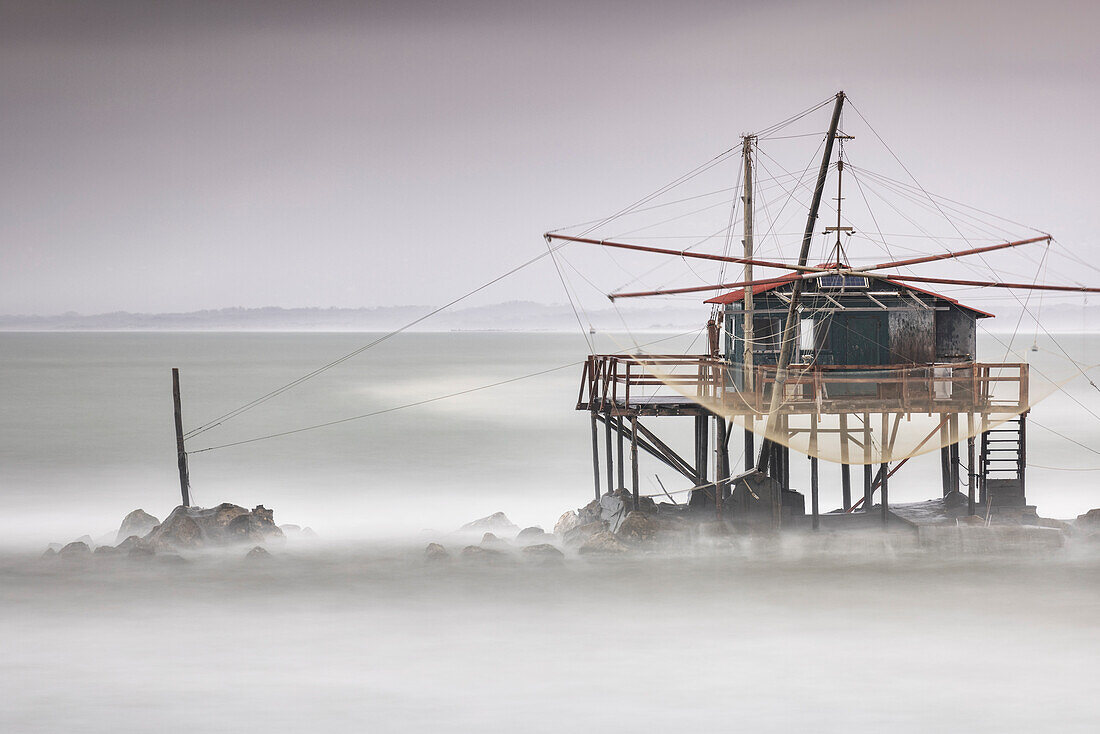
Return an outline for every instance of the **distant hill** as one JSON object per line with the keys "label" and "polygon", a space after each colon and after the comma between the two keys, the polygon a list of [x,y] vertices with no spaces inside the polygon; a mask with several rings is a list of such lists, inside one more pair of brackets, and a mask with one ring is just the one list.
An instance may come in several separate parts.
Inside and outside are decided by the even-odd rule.
{"label": "distant hill", "polygon": [[[425,304],[357,309],[321,308],[239,307],[179,313],[141,313],[121,312],[87,315],[71,313],[49,316],[23,315],[0,315],[0,331],[389,331],[403,326],[429,313],[434,307]],[[580,328],[571,307],[565,304],[543,304],[527,301],[511,302],[442,311],[411,328],[416,331],[575,331]],[[686,330],[702,327],[709,315],[708,308],[701,304],[694,306],[648,306],[626,305],[581,313],[584,328],[592,327],[599,331],[649,331]],[[1100,331],[1100,306],[1081,307],[1060,304],[1043,307],[1041,316],[1044,327],[1051,332]],[[1021,321],[1019,308],[1000,308],[996,318],[983,321],[984,328],[996,332],[1011,332],[1018,327],[1025,332],[1035,331],[1034,321],[1026,315]]]}
{"label": "distant hill", "polygon": [[[118,312],[90,315],[71,313],[50,316],[0,315],[0,331],[364,331],[389,331],[403,326],[429,313],[435,307],[410,305],[359,309],[324,308],[229,308],[179,313],[142,313]],[[524,300],[504,303],[444,311],[412,327],[416,331],[476,330],[481,331],[575,331],[580,328],[571,306],[563,304],[541,304]],[[622,331],[624,320],[632,331],[700,328],[708,317],[709,309],[700,305],[690,308],[676,307],[610,308],[582,313],[585,328],[592,327],[600,331]]]}

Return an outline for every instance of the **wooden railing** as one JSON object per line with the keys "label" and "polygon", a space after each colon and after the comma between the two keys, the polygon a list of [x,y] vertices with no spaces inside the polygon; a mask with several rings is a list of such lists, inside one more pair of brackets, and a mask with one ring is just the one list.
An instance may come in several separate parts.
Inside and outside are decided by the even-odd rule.
{"label": "wooden railing", "polygon": [[[925,365],[791,365],[784,387],[783,412],[800,413],[890,410],[894,412],[1015,412],[1029,405],[1027,363],[992,363],[954,362]],[[694,398],[712,404],[719,403],[734,413],[767,412],[776,380],[775,365],[756,365],[750,391],[741,390],[736,386],[743,367],[709,355],[591,355],[585,363],[577,409],[631,409],[661,395],[668,399],[680,396],[687,403]]]}

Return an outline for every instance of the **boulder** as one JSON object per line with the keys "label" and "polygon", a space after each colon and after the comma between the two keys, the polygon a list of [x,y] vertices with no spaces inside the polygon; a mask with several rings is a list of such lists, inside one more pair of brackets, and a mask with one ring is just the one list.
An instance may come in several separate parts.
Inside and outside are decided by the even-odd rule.
{"label": "boulder", "polygon": [[293,524],[285,524],[278,527],[286,538],[290,538],[299,536],[303,530],[299,525]]}
{"label": "boulder", "polygon": [[566,533],[563,538],[563,543],[567,546],[577,546],[581,545],[591,537],[595,535],[608,530],[608,523],[601,520],[597,520],[574,528]]}
{"label": "boulder", "polygon": [[461,554],[464,560],[470,560],[479,562],[490,563],[497,562],[506,558],[506,556],[502,551],[475,545],[465,546]]}
{"label": "boulder", "polygon": [[64,546],[58,552],[58,556],[66,560],[70,560],[87,558],[91,556],[91,550],[85,542],[81,541],[74,541]]}
{"label": "boulder", "polygon": [[549,565],[560,564],[564,559],[564,555],[559,549],[552,545],[547,543],[541,543],[524,547],[521,552],[524,559],[529,562],[541,565]]}
{"label": "boulder", "polygon": [[464,525],[458,530],[461,532],[490,532],[513,535],[520,529],[510,521],[503,512],[497,512]]}
{"label": "boulder", "polygon": [[1100,508],[1091,509],[1087,512],[1078,516],[1074,524],[1078,528],[1088,531],[1095,531],[1100,530]]}
{"label": "boulder", "polygon": [[115,542],[116,544],[121,542],[130,536],[144,536],[161,523],[157,518],[141,509],[136,509],[128,514],[123,520],[116,535]]}
{"label": "boulder", "polygon": [[441,562],[450,560],[450,556],[444,547],[440,544],[432,542],[427,545],[424,552],[425,561],[430,562]]}
{"label": "boulder", "polygon": [[649,514],[637,511],[631,511],[623,521],[615,533],[620,539],[637,544],[651,544],[656,540],[661,528],[661,524],[656,515]]}
{"label": "boulder", "polygon": [[95,548],[93,555],[98,556],[118,555],[121,552],[115,547],[107,545],[100,545]]}
{"label": "boulder", "polygon": [[502,549],[501,548],[507,547],[507,543],[491,532],[485,532],[480,543],[482,547]]}
{"label": "boulder", "polygon": [[116,545],[116,549],[120,551],[128,551],[137,544],[141,543],[141,539],[136,535],[131,535]]}
{"label": "boulder", "polygon": [[283,533],[273,521],[273,512],[260,505],[251,511],[229,503],[224,503],[213,508],[177,507],[165,520],[141,540],[157,549],[172,549],[189,550],[207,547],[246,543],[254,545],[273,539],[282,539]]}
{"label": "boulder", "polygon": [[554,536],[547,533],[538,527],[529,527],[520,532],[516,539],[517,544],[524,546],[539,544],[545,544],[553,540]]}
{"label": "boulder", "polygon": [[317,538],[316,532],[310,527],[304,527],[301,532],[301,537],[306,538],[313,539]]}
{"label": "boulder", "polygon": [[270,554],[266,549],[261,546],[255,546],[245,556],[246,560],[265,560],[271,558]]}
{"label": "boulder", "polygon": [[155,549],[152,545],[140,542],[135,544],[128,550],[127,554],[130,559],[148,559],[153,557],[157,554]]}
{"label": "boulder", "polygon": [[630,551],[630,546],[620,539],[613,533],[608,530],[602,530],[585,540],[577,551],[582,554],[620,554]]}
{"label": "boulder", "polygon": [[58,555],[58,551],[51,547],[48,547],[41,556],[41,559],[46,560],[50,560],[55,559]]}
{"label": "boulder", "polygon": [[554,525],[553,532],[555,535],[562,536],[569,531],[583,524],[580,519],[579,513],[573,509],[562,514]]}

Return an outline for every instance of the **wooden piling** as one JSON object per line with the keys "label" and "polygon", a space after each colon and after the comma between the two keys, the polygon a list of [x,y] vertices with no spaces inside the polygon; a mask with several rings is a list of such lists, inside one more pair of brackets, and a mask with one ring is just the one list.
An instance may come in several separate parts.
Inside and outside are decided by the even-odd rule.
{"label": "wooden piling", "polygon": [[606,483],[607,491],[610,492],[614,489],[614,465],[612,448],[613,446],[612,439],[613,419],[609,413],[605,413],[604,419],[605,435],[606,476]]}
{"label": "wooden piling", "polygon": [[598,436],[597,417],[596,410],[594,409],[590,412],[591,422],[592,446],[592,455],[594,478],[594,490],[595,498],[598,502],[601,496],[600,485],[600,473],[598,449]]}
{"label": "wooden piling", "polygon": [[815,531],[819,530],[820,521],[819,510],[819,467],[816,453],[818,449],[817,417],[810,415],[811,424],[809,445],[810,461],[811,502],[812,522],[812,527]]}
{"label": "wooden piling", "polygon": [[727,424],[724,418],[716,415],[715,420],[716,441],[717,449],[715,487],[716,509],[716,517],[718,521],[722,520],[724,494],[728,491],[728,480],[730,475],[727,436]]}
{"label": "wooden piling", "polygon": [[639,489],[639,473],[638,450],[638,420],[636,414],[631,417],[631,452],[633,509],[638,511],[640,502]]}
{"label": "wooden piling", "polygon": [[888,463],[882,463],[880,468],[881,476],[880,492],[881,496],[881,511],[882,523],[885,527],[888,523],[889,510],[888,483],[889,467]]}
{"label": "wooden piling", "polygon": [[842,505],[845,512],[851,509],[851,481],[849,447],[849,439],[847,414],[841,413],[839,417],[840,443],[841,472],[842,484]]}
{"label": "wooden piling", "polygon": [[[749,471],[755,468],[756,464],[754,442],[754,433],[748,428],[744,428],[744,470]],[[751,425],[753,418],[751,415],[746,417],[746,425]]]}
{"label": "wooden piling", "polygon": [[181,399],[179,373],[178,368],[172,368],[174,415],[177,452],[177,460],[181,491],[182,504],[185,508],[190,506],[189,489],[189,474],[188,463],[183,432]]}
{"label": "wooden piling", "polygon": [[625,430],[623,418],[620,416],[616,418],[617,434],[617,489],[625,490],[625,467],[624,456]]}
{"label": "wooden piling", "polygon": [[863,512],[871,512],[873,501],[873,477],[870,415],[867,413],[863,413],[863,438],[864,460],[864,493]]}

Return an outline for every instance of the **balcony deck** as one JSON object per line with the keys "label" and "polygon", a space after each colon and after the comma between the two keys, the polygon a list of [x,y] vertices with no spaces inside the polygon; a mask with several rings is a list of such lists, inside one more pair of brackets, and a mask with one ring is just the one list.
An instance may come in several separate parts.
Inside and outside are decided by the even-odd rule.
{"label": "balcony deck", "polygon": [[[945,413],[1012,414],[1028,409],[1028,364],[1020,363],[951,362],[921,365],[907,364],[842,366],[807,364],[791,364],[779,412],[783,414],[910,413]],[[765,415],[769,409],[776,376],[775,365],[757,365],[753,371],[752,390],[738,389],[742,367],[709,355],[591,355],[585,363],[576,409],[594,410],[615,415],[706,415],[719,406],[727,415]]]}

